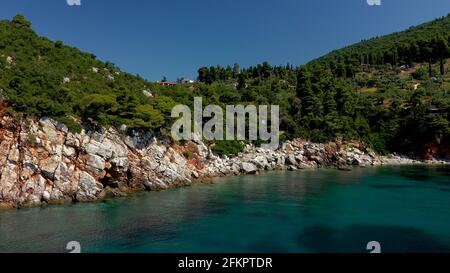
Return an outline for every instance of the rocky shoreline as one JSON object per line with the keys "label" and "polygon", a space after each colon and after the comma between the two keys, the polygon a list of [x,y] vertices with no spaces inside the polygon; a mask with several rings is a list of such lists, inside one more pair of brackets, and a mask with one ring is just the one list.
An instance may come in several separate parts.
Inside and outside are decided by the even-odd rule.
{"label": "rocky shoreline", "polygon": [[131,136],[119,130],[112,128],[99,131],[84,131],[79,134],[70,133],[66,126],[48,118],[38,120],[27,120],[18,124],[8,117],[2,117],[0,123],[0,208],[19,208],[71,202],[89,202],[102,200],[106,198],[125,196],[130,193],[147,190],[156,191],[209,181],[213,177],[230,175],[257,174],[261,171],[278,170],[295,170],[311,168],[332,167],[347,171],[352,166],[370,166],[388,164],[444,164],[448,162],[434,161],[424,162],[393,155],[386,157],[380,156],[360,143],[339,141],[323,144],[311,143],[301,139],[286,142],[276,151],[260,149],[249,145],[245,147],[244,152],[233,158],[215,156],[207,146],[199,139],[181,144],[176,144],[147,132],[138,132]]}

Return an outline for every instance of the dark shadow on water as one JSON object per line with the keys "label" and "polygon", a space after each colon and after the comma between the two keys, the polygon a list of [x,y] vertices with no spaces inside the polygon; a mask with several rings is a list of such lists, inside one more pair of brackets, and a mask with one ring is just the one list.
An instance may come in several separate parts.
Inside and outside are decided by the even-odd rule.
{"label": "dark shadow on water", "polygon": [[422,252],[431,253],[450,252],[450,248],[441,240],[418,229],[406,227],[389,226],[379,225],[352,225],[342,230],[319,226],[311,226],[303,230],[299,235],[297,241],[299,247],[305,247],[312,252],[327,253],[331,252],[336,253],[354,253],[367,252],[366,247],[367,243],[371,241],[376,241],[380,242],[383,253],[418,253]]}
{"label": "dark shadow on water", "polygon": [[412,188],[412,186],[408,185],[403,185],[385,184],[375,184],[370,186],[371,188],[380,189],[399,189]]}
{"label": "dark shadow on water", "polygon": [[437,185],[450,186],[450,181],[436,181],[436,183]]}
{"label": "dark shadow on water", "polygon": [[299,235],[297,239],[298,245],[301,248],[306,248],[313,252],[323,253],[327,253],[346,252],[342,248],[341,244],[337,238],[337,231],[330,227],[326,226],[312,226],[304,229]]}
{"label": "dark shadow on water", "polygon": [[250,248],[252,252],[259,253],[286,253],[290,251],[286,248],[286,247],[281,244],[276,243],[274,240],[260,240],[253,244]]}
{"label": "dark shadow on water", "polygon": [[433,176],[437,173],[441,174],[446,175],[450,174],[450,168],[447,166],[425,165],[419,165],[415,166],[407,166],[396,169],[398,170],[398,175],[399,175],[408,179],[416,181],[427,181],[433,178]]}
{"label": "dark shadow on water", "polygon": [[402,172],[400,175],[410,180],[417,181],[427,181],[431,179],[431,178],[428,174],[424,173],[412,172]]}
{"label": "dark shadow on water", "polygon": [[420,165],[416,166],[407,166],[396,169],[398,170],[392,169],[389,170],[394,170],[394,173],[409,180],[419,182],[431,182],[438,185],[450,185],[450,181],[445,177],[450,176],[450,166],[444,165],[445,166],[431,165]]}

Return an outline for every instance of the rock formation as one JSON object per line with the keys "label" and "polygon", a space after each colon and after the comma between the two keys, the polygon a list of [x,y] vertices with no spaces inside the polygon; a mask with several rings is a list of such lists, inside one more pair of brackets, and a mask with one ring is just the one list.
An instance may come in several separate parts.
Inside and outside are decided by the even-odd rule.
{"label": "rock formation", "polygon": [[48,118],[44,118],[38,121],[30,120],[18,123],[7,117],[2,117],[0,124],[0,207],[15,208],[67,202],[86,202],[100,200],[106,197],[122,196],[135,191],[168,189],[173,187],[187,185],[212,177],[225,175],[256,174],[263,170],[287,169],[292,170],[308,168],[376,165],[388,161],[401,163],[405,161],[400,158],[387,159],[377,156],[374,152],[357,142],[346,143],[341,141],[325,144],[314,144],[300,139],[284,143],[278,151],[266,150],[247,145],[244,152],[233,158],[219,158],[199,139],[178,145],[148,132],[138,132],[130,135],[113,128],[96,131],[83,131],[78,134],[71,133],[66,126]]}

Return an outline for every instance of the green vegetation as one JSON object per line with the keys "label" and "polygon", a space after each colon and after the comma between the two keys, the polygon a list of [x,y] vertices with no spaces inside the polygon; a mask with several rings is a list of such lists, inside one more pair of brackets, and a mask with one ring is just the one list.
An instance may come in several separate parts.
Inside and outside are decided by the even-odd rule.
{"label": "green vegetation", "polygon": [[[231,67],[204,67],[199,70],[199,79],[217,92],[211,92],[210,97],[215,98],[224,103],[231,101],[247,104],[279,104],[281,113],[281,129],[284,133],[284,138],[302,137],[320,142],[332,140],[338,137],[363,140],[373,148],[380,152],[396,151],[404,153],[421,153],[425,144],[450,145],[449,111],[450,101],[449,88],[450,84],[449,65],[446,59],[450,57],[450,15],[426,24],[411,28],[407,31],[365,41],[331,53],[311,62],[304,66],[295,68],[290,65],[273,67],[267,63],[244,69],[236,75]],[[222,91],[227,86],[236,85],[237,92]]]}
{"label": "green vegetation", "polygon": [[74,131],[81,131],[80,121],[99,126],[118,126],[124,124],[128,125],[130,129],[158,129],[168,121],[165,117],[164,109],[156,109],[153,102],[143,94],[143,90],[151,89],[152,84],[148,83],[140,77],[121,72],[113,63],[98,61],[94,55],[81,52],[77,49],[65,45],[60,41],[52,42],[45,38],[39,37],[31,30],[31,23],[18,14],[12,21],[0,21],[0,87],[12,108],[29,116],[48,116],[64,123]]}
{"label": "green vegetation", "polygon": [[192,151],[188,150],[184,150],[186,151],[183,151],[183,155],[186,159],[190,159],[192,155]]}
{"label": "green vegetation", "polygon": [[243,150],[244,146],[241,142],[237,141],[217,141],[213,147],[212,146],[212,151],[216,154],[220,156],[225,156],[236,155],[240,153]]}
{"label": "green vegetation", "polygon": [[[425,144],[433,142],[443,145],[450,145],[449,111],[450,107],[450,79],[449,72],[450,16],[412,28],[406,31],[368,40],[331,53],[301,67],[295,67],[289,64],[282,66],[273,66],[266,62],[249,68],[241,68],[238,63],[227,67],[216,66],[199,68],[198,82],[193,85],[163,86],[123,72],[112,63],[99,61],[95,56],[65,45],[60,41],[54,42],[36,35],[31,28],[31,23],[21,16],[17,16],[11,21],[0,21],[0,91],[10,107],[7,112],[17,117],[28,116],[35,117],[48,116],[66,124],[72,131],[81,131],[81,125],[104,126],[118,126],[125,124],[131,130],[156,130],[167,131],[172,122],[170,115],[173,106],[178,103],[193,106],[193,97],[202,96],[204,105],[215,104],[224,107],[228,104],[259,105],[279,105],[282,139],[302,137],[321,142],[338,138],[362,140],[380,152],[420,152]],[[220,155],[238,154],[243,148],[243,144],[236,141],[220,141],[215,143],[213,150]]]}
{"label": "green vegetation", "polygon": [[28,134],[27,136],[27,140],[30,144],[35,145],[37,142],[36,136],[32,134]]}

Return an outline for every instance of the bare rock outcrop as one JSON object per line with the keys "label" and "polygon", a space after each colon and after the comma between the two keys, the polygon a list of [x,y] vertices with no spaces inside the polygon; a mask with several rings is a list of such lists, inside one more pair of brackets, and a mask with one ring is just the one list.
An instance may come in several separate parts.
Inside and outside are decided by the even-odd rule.
{"label": "bare rock outcrop", "polygon": [[86,202],[99,200],[111,196],[122,196],[136,191],[149,190],[161,190],[186,185],[212,177],[228,175],[255,174],[265,170],[293,170],[323,167],[364,166],[388,163],[413,163],[415,162],[393,156],[384,158],[377,155],[361,143],[340,141],[324,144],[316,144],[300,139],[284,142],[278,150],[265,150],[248,144],[242,153],[234,157],[217,157],[197,136],[191,141],[178,145],[164,138],[156,136],[150,132],[136,132],[130,135],[113,128],[96,131],[83,131],[78,134],[71,133],[66,126],[46,117],[38,121],[29,119],[20,123],[4,116],[0,121],[0,207],[21,207],[68,202]]}
{"label": "bare rock outcrop", "polygon": [[9,118],[5,117],[1,119],[0,138],[0,202],[3,207],[8,206],[12,207],[33,206],[43,203],[57,203],[69,201],[93,201],[103,198],[106,192],[116,189],[125,192],[148,189],[157,190],[169,188],[177,185],[191,183],[192,172],[197,168],[191,164],[167,142],[158,140],[150,133],[144,133],[128,136],[114,129],[76,134],[70,133],[67,127],[55,121],[45,118],[38,121],[31,120],[18,124]]}

